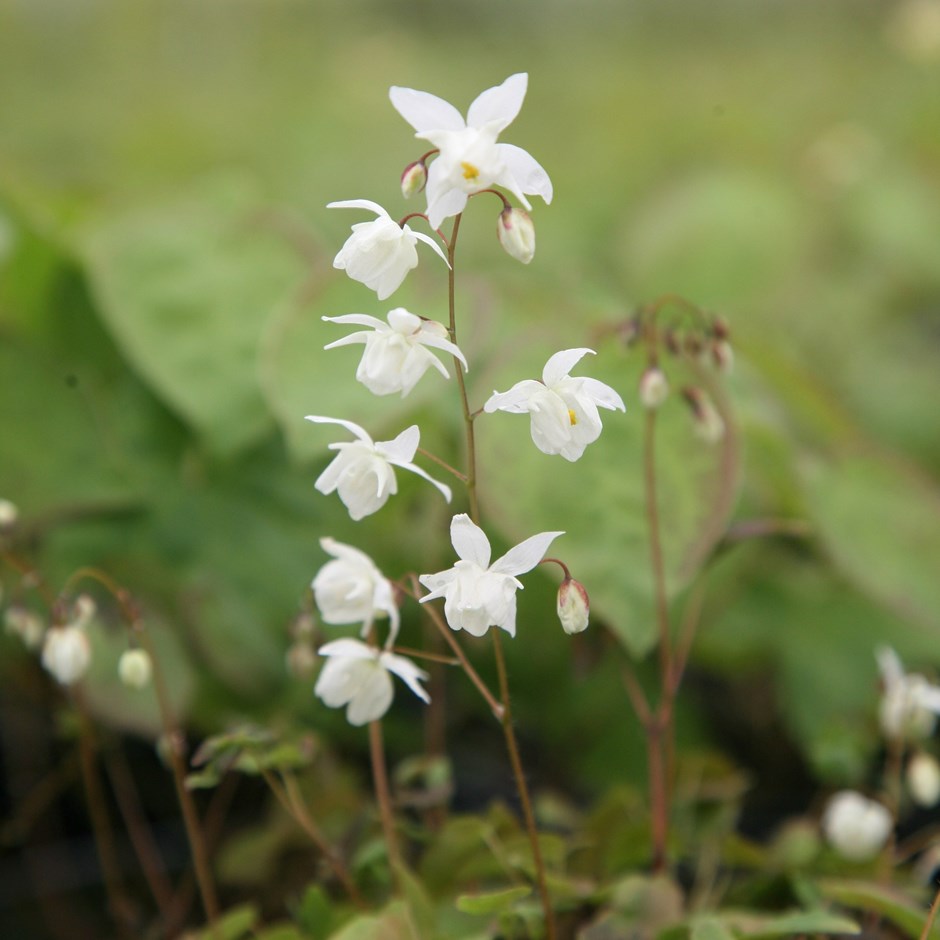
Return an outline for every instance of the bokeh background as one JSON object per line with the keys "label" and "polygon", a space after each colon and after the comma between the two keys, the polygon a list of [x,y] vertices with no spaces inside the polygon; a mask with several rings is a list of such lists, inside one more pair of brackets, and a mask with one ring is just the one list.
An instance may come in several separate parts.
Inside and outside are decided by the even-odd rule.
{"label": "bokeh background", "polygon": [[[445,320],[445,280],[430,255],[386,306],[330,266],[357,213],[325,210],[331,199],[370,198],[403,216],[398,173],[421,149],[386,97],[392,83],[433,91],[464,109],[479,92],[519,70],[530,74],[526,105],[504,138],[531,151],[554,179],[555,203],[535,206],[538,254],[526,269],[502,254],[494,237],[495,207],[473,203],[461,233],[460,320],[475,399],[538,372],[549,352],[592,344],[601,354],[583,367],[618,388],[630,405],[576,466],[534,452],[519,420],[498,414],[481,430],[483,498],[494,542],[505,547],[537,530],[567,529],[564,553],[595,598],[595,628],[573,645],[554,624],[551,574],[530,576],[511,658],[519,724],[535,785],[587,803],[617,783],[643,780],[642,748],[620,679],[620,656],[647,654],[652,640],[640,483],[639,359],[604,333],[639,305],[671,291],[723,316],[731,326],[737,364],[724,389],[733,423],[723,502],[715,511],[714,475],[678,401],[667,406],[663,474],[676,598],[708,557],[705,611],[680,721],[684,749],[722,754],[753,786],[745,823],[757,832],[808,803],[816,787],[864,782],[875,749],[876,645],[888,643],[925,671],[940,661],[940,3],[878,2],[436,2],[5,0],[0,1],[0,494],[21,508],[17,546],[55,586],[83,564],[105,569],[138,598],[160,644],[178,710],[196,739],[242,720],[326,732],[356,775],[365,742],[313,700],[310,684],[285,670],[290,625],[324,556],[317,539],[328,534],[366,549],[390,575],[449,566],[448,508],[415,479],[378,515],[354,525],[338,502],[312,489],[335,434],[302,421],[309,412],[357,420],[383,440],[417,420],[427,447],[459,460],[458,408],[433,375],[407,400],[376,400],[353,381],[355,351],[321,351],[340,332],[319,318],[353,311],[382,315],[394,305]],[[0,918],[21,936],[101,936],[100,887],[60,709],[63,700],[16,637],[0,636],[0,755],[4,776]],[[153,702],[118,686],[113,665],[127,641],[103,595],[87,696],[110,741],[138,775],[159,781]],[[472,691],[455,679],[447,687],[459,806],[479,806],[510,787],[502,756]],[[796,522],[785,534],[703,548],[696,540],[716,511],[739,532],[756,519]],[[170,857],[186,863],[167,776],[147,804]],[[402,701],[387,732],[395,758],[421,749],[420,710]],[[277,856],[270,846],[232,874],[229,891],[261,891]],[[17,577],[0,569],[7,602],[20,596]],[[420,645],[420,617],[410,610],[405,635]]]}

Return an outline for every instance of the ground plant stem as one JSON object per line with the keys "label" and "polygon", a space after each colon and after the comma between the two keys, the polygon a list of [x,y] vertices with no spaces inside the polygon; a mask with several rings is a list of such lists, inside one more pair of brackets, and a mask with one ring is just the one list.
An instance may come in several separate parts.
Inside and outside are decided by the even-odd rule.
{"label": "ground plant stem", "polygon": [[385,760],[381,721],[377,720],[369,723],[369,733],[370,755],[374,784],[385,842],[394,885],[398,885],[399,877],[402,861],[395,830],[392,803]]}

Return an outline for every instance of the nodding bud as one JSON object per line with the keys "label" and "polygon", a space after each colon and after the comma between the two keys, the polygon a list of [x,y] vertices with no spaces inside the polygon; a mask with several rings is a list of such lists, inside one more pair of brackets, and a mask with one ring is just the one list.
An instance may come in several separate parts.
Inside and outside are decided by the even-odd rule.
{"label": "nodding bud", "polygon": [[499,241],[504,250],[512,257],[524,264],[528,264],[534,256],[535,250],[535,230],[530,216],[523,210],[507,206],[500,214],[498,221],[497,232]]}
{"label": "nodding bud", "polygon": [[120,681],[127,687],[140,690],[149,684],[152,674],[152,662],[150,656],[143,648],[132,648],[125,651],[121,656],[118,663],[118,673]]}
{"label": "nodding bud", "polygon": [[564,631],[570,636],[584,631],[588,627],[590,606],[588,593],[582,584],[569,576],[565,578],[559,588],[557,598],[557,613]]}
{"label": "nodding bud", "polygon": [[0,498],[0,531],[11,529],[17,524],[19,514],[17,506],[12,502],[6,499]]}
{"label": "nodding bud", "polygon": [[90,595],[86,594],[80,594],[75,600],[73,604],[71,625],[82,628],[88,625],[95,616],[97,609],[96,603]]}
{"label": "nodding bud", "polygon": [[730,330],[725,320],[721,317],[715,316],[712,322],[712,336],[717,340],[728,340],[730,337]]}
{"label": "nodding bud", "polygon": [[726,374],[731,373],[734,363],[734,355],[733,350],[730,344],[727,340],[716,340],[711,347],[711,354],[714,365],[722,372]]}
{"label": "nodding bud", "polygon": [[918,752],[908,762],[906,770],[906,779],[907,787],[914,802],[922,808],[930,808],[936,805],[940,798],[940,766],[935,758],[924,752]]}
{"label": "nodding bud", "polygon": [[724,421],[707,394],[697,387],[689,386],[682,389],[682,395],[690,407],[693,415],[696,435],[708,444],[715,444],[723,438],[725,431]]}
{"label": "nodding bud", "polygon": [[423,190],[427,181],[427,170],[423,161],[415,161],[407,166],[403,172],[401,178],[401,189],[403,197],[407,199]]}
{"label": "nodding bud", "polygon": [[635,343],[640,334],[640,325],[636,316],[625,320],[616,327],[616,335],[624,345],[629,347]]}
{"label": "nodding bud", "polygon": [[673,355],[678,355],[681,351],[681,345],[679,337],[676,332],[672,327],[668,327],[662,331],[663,342],[667,351]]}
{"label": "nodding bud", "polygon": [[639,381],[639,397],[642,405],[649,410],[656,410],[666,399],[669,392],[669,386],[665,374],[659,367],[654,365],[645,369]]}

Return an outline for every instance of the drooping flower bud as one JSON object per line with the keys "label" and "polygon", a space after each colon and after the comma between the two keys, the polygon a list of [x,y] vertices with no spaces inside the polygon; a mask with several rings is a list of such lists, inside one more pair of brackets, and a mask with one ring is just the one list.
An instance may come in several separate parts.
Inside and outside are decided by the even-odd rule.
{"label": "drooping flower bud", "polygon": [[535,250],[535,229],[530,216],[522,209],[507,207],[499,214],[497,232],[499,241],[504,250],[512,257],[524,264],[528,264],[534,256]]}
{"label": "drooping flower bud", "polygon": [[16,604],[7,608],[4,618],[6,632],[12,635],[19,636],[26,647],[31,650],[35,650],[41,645],[45,628],[43,621],[36,613],[20,605]]}
{"label": "drooping flower bud", "polygon": [[928,808],[935,806],[940,799],[940,766],[934,757],[924,752],[918,752],[908,762],[906,770],[906,781],[908,789],[913,800],[919,807]]}
{"label": "drooping flower bud", "polygon": [[572,635],[582,632],[587,628],[589,620],[589,596],[583,585],[578,581],[569,576],[564,579],[559,588],[557,596],[557,613],[563,629],[567,634]]}
{"label": "drooping flower bud", "polygon": [[727,340],[718,340],[713,343],[711,347],[711,354],[713,363],[718,370],[723,373],[728,374],[733,370],[734,358],[733,348]]}
{"label": "drooping flower bud", "polygon": [[18,519],[19,514],[17,506],[12,502],[6,499],[0,498],[0,531],[11,529],[14,527]]}
{"label": "drooping flower bud", "polygon": [[689,385],[682,390],[682,394],[691,409],[693,415],[696,435],[708,444],[716,444],[723,438],[725,431],[724,421],[708,395],[699,388]]}
{"label": "drooping flower bud", "polygon": [[91,661],[91,647],[87,636],[82,628],[72,625],[51,627],[46,633],[42,652],[42,666],[63,685],[70,685],[79,680],[87,670]]}
{"label": "drooping flower bud", "polygon": [[118,673],[120,680],[125,686],[135,689],[141,689],[149,684],[152,674],[152,661],[146,650],[139,648],[132,648],[125,651],[121,656],[118,663]]}
{"label": "drooping flower bud", "polygon": [[408,165],[403,172],[401,178],[401,189],[403,197],[407,199],[423,190],[427,181],[427,170],[423,161],[419,160]]}
{"label": "drooping flower bud", "polygon": [[822,830],[828,842],[847,860],[859,862],[866,861],[876,856],[885,844],[893,828],[893,819],[887,808],[880,803],[869,799],[855,791],[844,790],[835,794],[828,802],[821,821]]}
{"label": "drooping flower bud", "polygon": [[649,366],[641,376],[639,384],[639,398],[644,407],[651,410],[655,410],[666,400],[669,390],[668,382],[664,373],[658,366]]}
{"label": "drooping flower bud", "polygon": [[71,625],[81,628],[85,627],[94,617],[97,610],[97,605],[93,598],[87,594],[81,594],[75,600],[73,605]]}

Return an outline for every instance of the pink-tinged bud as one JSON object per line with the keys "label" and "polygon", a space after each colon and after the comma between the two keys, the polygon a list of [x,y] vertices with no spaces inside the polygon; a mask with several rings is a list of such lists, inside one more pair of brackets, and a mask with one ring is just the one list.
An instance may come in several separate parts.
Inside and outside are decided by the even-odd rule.
{"label": "pink-tinged bud", "polygon": [[567,576],[559,587],[557,598],[557,613],[562,626],[567,634],[573,635],[584,631],[588,627],[590,603],[587,591],[581,583]]}
{"label": "pink-tinged bud", "polygon": [[696,435],[705,442],[711,444],[716,444],[723,438],[725,431],[724,421],[711,400],[701,389],[689,386],[683,389],[682,394],[692,411]]}
{"label": "pink-tinged bud", "polygon": [[666,399],[669,392],[669,386],[664,372],[657,366],[649,366],[642,374],[639,384],[639,397],[642,405],[649,410],[656,410]]}
{"label": "pink-tinged bud", "polygon": [[718,370],[726,374],[731,373],[734,363],[734,355],[733,350],[730,344],[727,340],[720,340],[713,343],[711,349],[712,360]]}
{"label": "pink-tinged bud", "polygon": [[712,323],[712,335],[717,340],[728,340],[730,337],[730,331],[727,323],[722,317],[715,316]]}
{"label": "pink-tinged bud", "polygon": [[403,197],[407,199],[423,190],[427,181],[427,170],[423,161],[415,161],[407,166],[403,172],[401,178],[401,189]]}
{"label": "pink-tinged bud", "polygon": [[505,251],[512,257],[524,264],[528,264],[534,256],[535,250],[535,230],[530,216],[524,210],[508,207],[501,212],[498,221],[497,232],[499,241]]}

